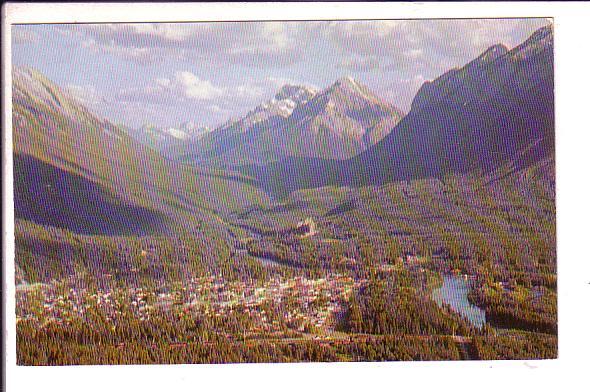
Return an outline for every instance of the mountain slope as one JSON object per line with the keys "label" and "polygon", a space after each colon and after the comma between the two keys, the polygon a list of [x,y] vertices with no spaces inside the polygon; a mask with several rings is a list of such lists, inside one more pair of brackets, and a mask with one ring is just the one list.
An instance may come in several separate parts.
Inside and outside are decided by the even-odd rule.
{"label": "mountain slope", "polygon": [[266,196],[249,184],[250,180],[241,176],[218,171],[195,168],[170,162],[154,151],[135,142],[121,129],[94,115],[36,70],[16,67],[13,71],[13,126],[15,206],[15,217],[36,223],[64,228],[83,234],[145,234],[194,229],[212,221],[215,215],[243,205],[265,203]]}
{"label": "mountain slope", "polygon": [[336,159],[347,159],[366,149],[384,137],[387,133],[402,117],[401,111],[377,97],[373,93],[350,77],[345,77],[319,93],[305,87],[288,85],[283,87],[272,100],[260,106],[243,118],[226,126],[220,127],[205,138],[192,160],[226,166],[235,166],[247,164],[263,164],[289,157],[320,157]]}
{"label": "mountain slope", "polygon": [[450,172],[467,172],[473,170],[491,170],[507,160],[512,159],[520,151],[532,145],[540,144],[537,158],[542,158],[553,147],[554,131],[553,74],[553,48],[551,27],[546,27],[539,30],[523,43],[510,51],[501,46],[494,46],[461,69],[451,71],[431,83],[425,84],[417,94],[409,114],[392,133],[370,150],[354,158],[353,165],[361,165],[368,168],[394,168],[393,172],[378,173],[371,170],[376,176],[390,175],[406,177],[440,175]]}
{"label": "mountain slope", "polygon": [[[323,159],[288,159],[259,168],[248,166],[241,169],[245,172],[256,176],[266,189],[276,194],[285,194],[297,189],[319,187],[329,185],[374,185],[392,181],[444,176],[451,173],[490,172],[502,166],[525,167],[552,154],[554,147],[553,59],[553,42],[551,26],[539,30],[523,43],[508,52],[503,46],[493,46],[476,59],[463,67],[449,72],[422,87],[414,100],[411,110],[383,139],[362,153],[342,162]],[[287,178],[287,182],[278,182],[279,178]]]}
{"label": "mountain slope", "polygon": [[331,86],[318,94],[306,104],[295,109],[292,115],[288,118],[285,130],[274,130],[269,136],[276,139],[288,137],[284,151],[288,156],[319,157],[337,159],[342,159],[351,157],[366,149],[386,135],[383,124],[395,124],[402,118],[402,113],[398,109],[374,95],[367,87],[362,85],[350,77],[346,77],[339,80]]}

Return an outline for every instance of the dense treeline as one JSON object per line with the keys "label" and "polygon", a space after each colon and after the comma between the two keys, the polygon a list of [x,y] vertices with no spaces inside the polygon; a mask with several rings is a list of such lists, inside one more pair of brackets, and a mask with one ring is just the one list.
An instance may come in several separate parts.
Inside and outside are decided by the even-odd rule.
{"label": "dense treeline", "polygon": [[[116,346],[104,344],[82,345],[70,340],[58,344],[44,336],[34,336],[39,344],[20,348],[18,363],[22,365],[66,365],[115,364],[163,364],[268,362],[334,361],[338,360],[334,351],[311,342],[288,345],[267,343],[263,342],[250,345],[242,342],[238,342],[219,336],[207,342],[171,343],[159,341],[152,343],[147,343],[143,341],[128,341],[124,345]],[[21,335],[24,340],[27,335]]]}
{"label": "dense treeline", "polygon": [[552,359],[557,358],[557,337],[554,335],[549,335],[541,333],[529,333],[518,331],[512,331],[499,335],[494,335],[490,334],[483,336],[478,336],[473,339],[473,344],[479,356],[483,360],[512,359]]}
{"label": "dense treeline", "polygon": [[[383,336],[329,343],[321,343],[311,340],[291,342],[256,340],[237,340],[218,333],[207,333],[203,327],[186,325],[176,322],[167,329],[164,325],[150,326],[153,322],[140,327],[132,326],[125,332],[119,333],[116,329],[104,330],[78,326],[55,325],[39,330],[28,323],[19,323],[17,330],[17,362],[22,365],[151,364],[270,362],[292,362],[311,361],[315,362],[348,361],[446,360],[459,360],[460,356],[457,347],[450,338],[434,338]],[[184,336],[189,329],[193,339]]]}
{"label": "dense treeline", "polygon": [[361,342],[353,342],[347,348],[352,360],[357,361],[396,361],[425,360],[457,360],[461,359],[459,351],[456,344],[449,337],[435,337],[424,339],[420,337],[411,337],[389,336],[384,336],[376,337],[369,341]]}
{"label": "dense treeline", "polygon": [[386,280],[376,277],[370,280],[367,286],[352,294],[348,304],[347,315],[343,326],[348,332],[357,333],[382,334],[435,335],[471,335],[472,327],[464,320],[447,308],[440,308],[428,294],[417,289],[412,285],[404,285],[404,278],[398,275]]}
{"label": "dense treeline", "polygon": [[277,273],[288,274],[288,267],[281,270],[270,269],[248,255],[236,253],[233,249],[233,243],[228,240],[227,234],[211,231],[173,236],[118,237],[114,236],[80,236],[65,230],[31,224],[19,220],[16,232],[16,281],[37,282],[50,282],[74,276],[78,278],[84,277],[86,287],[123,286],[154,286],[177,281],[186,281],[196,277],[211,275],[220,275],[229,280],[265,280]]}
{"label": "dense treeline", "polygon": [[493,263],[488,260],[480,262],[477,267],[477,281],[472,291],[469,295],[470,300],[485,310],[487,320],[491,325],[503,328],[516,328],[525,330],[557,334],[557,307],[556,274],[546,271],[550,268],[555,268],[549,266],[540,259],[536,268],[528,271],[523,271],[522,266],[513,260],[506,262],[501,260]]}

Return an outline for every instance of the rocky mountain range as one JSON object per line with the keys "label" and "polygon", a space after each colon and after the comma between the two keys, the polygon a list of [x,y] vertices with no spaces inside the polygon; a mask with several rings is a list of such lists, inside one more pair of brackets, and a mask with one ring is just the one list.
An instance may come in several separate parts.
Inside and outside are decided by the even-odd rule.
{"label": "rocky mountain range", "polygon": [[[226,170],[219,178],[245,177],[270,193],[286,194],[298,189],[345,185],[360,186],[431,177],[441,178],[450,173],[488,173],[500,167],[518,169],[552,156],[554,145],[553,76],[553,45],[552,28],[548,26],[537,31],[523,43],[511,50],[501,45],[494,45],[465,66],[449,71],[420,88],[407,115],[374,94],[367,87],[350,77],[343,78],[321,91],[302,86],[286,85],[279,90],[273,99],[260,105],[241,118],[210,130],[188,123],[175,128],[144,127],[141,132],[125,130],[97,117],[36,71],[29,69],[15,69],[13,93],[16,155],[42,156],[45,162],[60,158],[62,166],[76,154],[75,146],[91,146],[82,155],[95,154],[87,159],[91,161],[115,143],[142,156],[152,153],[137,145],[137,140],[158,149],[164,156],[192,164],[200,170]],[[64,140],[73,149],[70,156],[64,158]],[[43,152],[37,149],[42,144],[46,146]]]}
{"label": "rocky mountain range", "polygon": [[227,167],[274,162],[287,157],[299,157],[341,159],[347,159],[363,151],[383,138],[392,127],[402,118],[403,114],[400,110],[378,97],[367,88],[350,77],[345,77],[322,91],[303,86],[286,85],[281,88],[273,99],[259,106],[241,118],[217,128],[191,146],[192,151],[185,156],[186,160],[195,163],[204,163]]}
{"label": "rocky mountain range", "polygon": [[[243,171],[256,177],[268,189],[281,194],[304,188],[312,188],[330,185],[374,185],[392,181],[444,176],[453,173],[487,173],[502,166],[520,168],[553,155],[554,145],[553,60],[553,41],[552,28],[548,26],[538,30],[522,44],[509,51],[501,45],[493,46],[463,67],[449,71],[433,81],[425,83],[415,97],[410,112],[375,145],[344,161],[292,158],[272,163],[262,168],[252,166],[242,167]],[[278,182],[279,178],[288,178],[288,181]]]}

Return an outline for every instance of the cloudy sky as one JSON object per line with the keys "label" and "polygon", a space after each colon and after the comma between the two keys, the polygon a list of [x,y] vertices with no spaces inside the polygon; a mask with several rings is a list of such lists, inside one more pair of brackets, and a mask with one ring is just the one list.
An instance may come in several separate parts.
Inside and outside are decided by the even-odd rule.
{"label": "cloudy sky", "polygon": [[335,21],[305,22],[245,22],[154,24],[19,25],[12,28],[12,53],[14,65],[34,67],[65,88],[98,113],[114,121],[137,127],[147,123],[163,126],[175,126],[186,121],[213,126],[239,116],[271,97],[285,83],[303,84],[320,88],[326,87],[342,76],[351,75],[402,109],[407,110],[415,93],[423,82],[435,78],[449,69],[464,65],[491,45],[502,43],[511,48],[522,42],[536,29],[549,23],[546,19],[481,20]]}

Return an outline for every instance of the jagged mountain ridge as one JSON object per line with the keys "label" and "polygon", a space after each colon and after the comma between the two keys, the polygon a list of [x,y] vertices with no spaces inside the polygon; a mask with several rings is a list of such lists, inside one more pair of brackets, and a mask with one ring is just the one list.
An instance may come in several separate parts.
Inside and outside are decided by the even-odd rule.
{"label": "jagged mountain ridge", "polygon": [[[297,108],[288,120],[287,130],[292,138],[297,137],[300,146],[304,147],[302,153],[290,156],[325,157],[337,159],[349,158],[366,149],[384,137],[388,128],[383,124],[396,124],[403,115],[401,111],[378,97],[366,87],[350,77],[344,77],[320,93],[305,105]],[[319,155],[315,150],[317,145],[323,144],[327,147]],[[328,140],[319,139],[320,135],[328,138]],[[276,137],[280,131],[274,131]],[[333,152],[329,151],[332,147]]]}
{"label": "jagged mountain ridge", "polygon": [[[282,87],[271,100],[265,102],[255,108],[239,119],[231,120],[213,130],[197,142],[187,146],[185,160],[192,162],[205,163],[217,162],[221,164],[227,162],[224,158],[229,152],[240,148],[242,144],[248,143],[255,140],[258,133],[265,129],[273,127],[280,127],[284,120],[289,117],[297,106],[304,104],[318,92],[310,87],[287,84]],[[254,155],[253,159],[260,158]],[[263,151],[258,153],[262,155]]]}
{"label": "jagged mountain ridge", "polygon": [[336,159],[345,159],[357,154],[378,141],[400,120],[403,114],[399,109],[377,97],[367,88],[349,77],[339,80],[331,86],[319,92],[302,86],[287,85],[280,89],[274,99],[258,107],[240,119],[218,128],[202,139],[188,159],[194,162],[215,164],[223,166],[233,166],[247,164],[263,164],[291,156],[304,157],[326,157]]}
{"label": "jagged mountain ridge", "polygon": [[[344,78],[321,92],[290,86],[281,90],[268,105],[262,105],[240,120],[221,127],[228,132],[238,135],[234,140],[236,144],[223,154],[211,157],[221,160],[233,156],[250,158],[245,163],[228,161],[228,165],[244,164],[240,169],[249,176],[254,176],[265,189],[282,194],[298,189],[334,185],[374,185],[391,181],[443,176],[449,173],[486,172],[502,167],[522,168],[552,154],[554,142],[553,87],[553,44],[551,26],[539,30],[523,43],[509,51],[501,45],[493,46],[476,59],[462,67],[448,72],[422,87],[414,100],[410,113],[395,126],[388,126],[390,107],[353,79]],[[99,119],[65,95],[42,76],[30,72],[15,72],[14,103],[13,115],[15,127],[29,130],[24,133],[15,132],[15,153],[24,153],[52,164],[77,166],[87,171],[90,177],[100,175],[80,164],[76,145],[98,146],[100,151],[85,160],[101,162],[100,154],[109,155],[110,144],[115,141],[126,146],[133,144],[126,133],[104,120]],[[292,149],[298,142],[317,151],[317,145],[333,149],[337,144],[330,139],[344,136],[350,140],[361,140],[378,128],[386,135],[363,152],[346,160],[321,158]],[[331,127],[329,137],[319,124],[351,120],[363,130],[356,132],[354,127]],[[44,127],[52,131],[39,137],[39,129]],[[18,89],[19,84],[31,84],[30,79],[37,79],[33,85]],[[92,130],[86,133],[72,132],[71,128]],[[296,140],[286,139],[284,135],[297,135]],[[300,138],[297,132],[308,135],[310,139]],[[40,152],[37,147],[46,144],[45,151]],[[285,125],[273,127],[273,120]],[[115,179],[114,184],[128,185]],[[59,124],[67,125],[61,133]],[[51,115],[38,115],[47,110]],[[59,157],[61,164],[51,157]],[[383,114],[382,120],[373,120]]]}

